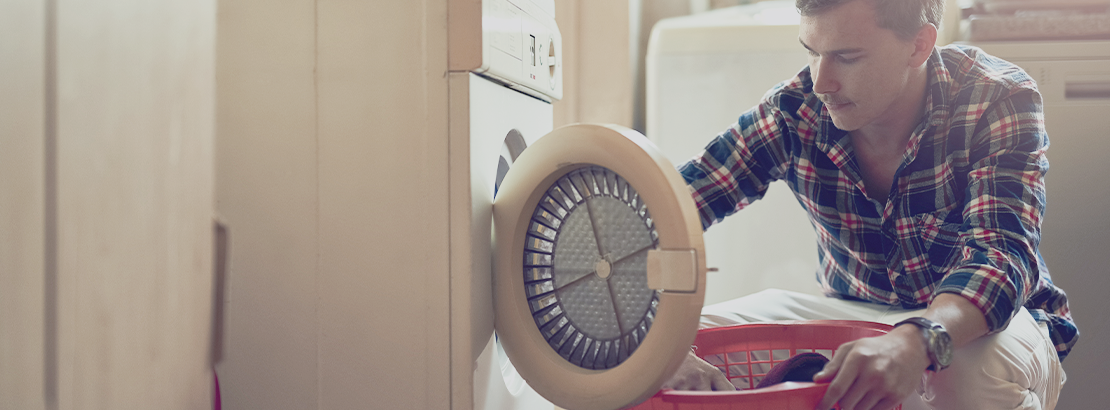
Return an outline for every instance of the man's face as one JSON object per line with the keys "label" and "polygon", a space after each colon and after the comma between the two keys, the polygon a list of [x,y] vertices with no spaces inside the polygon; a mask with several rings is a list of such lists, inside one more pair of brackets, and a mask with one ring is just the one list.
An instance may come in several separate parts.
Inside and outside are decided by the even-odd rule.
{"label": "man's face", "polygon": [[[809,62],[814,84],[814,90],[825,104],[836,126],[844,131],[853,131],[873,125],[881,125],[893,116],[904,115],[915,115],[919,101],[909,102],[901,96],[906,93],[911,70],[910,57],[914,51],[914,42],[899,40],[893,31],[878,27],[874,7],[869,0],[854,0],[813,16],[802,16],[799,39],[810,52]],[[908,104],[910,113],[906,113]]]}

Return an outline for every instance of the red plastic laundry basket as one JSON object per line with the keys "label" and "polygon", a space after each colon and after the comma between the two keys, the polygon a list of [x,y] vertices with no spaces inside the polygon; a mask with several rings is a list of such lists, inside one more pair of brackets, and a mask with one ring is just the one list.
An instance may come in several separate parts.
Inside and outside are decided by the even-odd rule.
{"label": "red plastic laundry basket", "polygon": [[779,321],[699,330],[694,345],[698,356],[721,369],[738,390],[733,392],[716,392],[664,390],[632,409],[639,410],[813,410],[829,386],[810,382],[787,382],[761,389],[753,389],[774,366],[798,353],[815,352],[831,358],[836,348],[843,343],[862,338],[882,335],[890,330],[891,326],[879,323],[856,321]]}

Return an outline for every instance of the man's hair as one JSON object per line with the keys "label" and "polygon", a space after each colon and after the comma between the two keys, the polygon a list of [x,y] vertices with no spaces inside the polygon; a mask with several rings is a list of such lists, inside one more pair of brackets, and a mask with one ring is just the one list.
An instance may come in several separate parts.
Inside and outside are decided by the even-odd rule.
{"label": "man's hair", "polygon": [[[868,1],[876,8],[877,26],[891,30],[901,39],[907,41],[913,39],[921,28],[927,23],[931,23],[939,28],[944,9],[944,0],[859,0]],[[855,0],[796,0],[796,6],[802,16],[815,16],[835,7]]]}

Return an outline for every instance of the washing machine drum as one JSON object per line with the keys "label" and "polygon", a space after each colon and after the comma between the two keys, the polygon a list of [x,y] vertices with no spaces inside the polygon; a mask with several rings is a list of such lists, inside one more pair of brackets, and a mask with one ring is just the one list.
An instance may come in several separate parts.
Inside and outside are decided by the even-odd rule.
{"label": "washing machine drum", "polygon": [[496,328],[505,351],[521,375],[537,392],[560,407],[579,409],[615,409],[635,404],[653,395],[682,362],[695,336],[704,293],[706,271],[701,226],[688,188],[673,166],[647,139],[635,131],[617,126],[575,125],[560,128],[536,141],[518,157],[501,184],[494,206],[494,273]]}

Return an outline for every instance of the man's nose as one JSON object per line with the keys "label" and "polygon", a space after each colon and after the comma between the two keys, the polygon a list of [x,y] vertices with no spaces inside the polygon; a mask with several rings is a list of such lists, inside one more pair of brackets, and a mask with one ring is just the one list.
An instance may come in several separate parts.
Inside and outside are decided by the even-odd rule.
{"label": "man's nose", "polygon": [[830,67],[830,60],[822,57],[815,66],[811,66],[811,73],[813,77],[814,87],[814,92],[821,94],[830,94],[839,91],[839,82],[837,81],[833,67]]}

